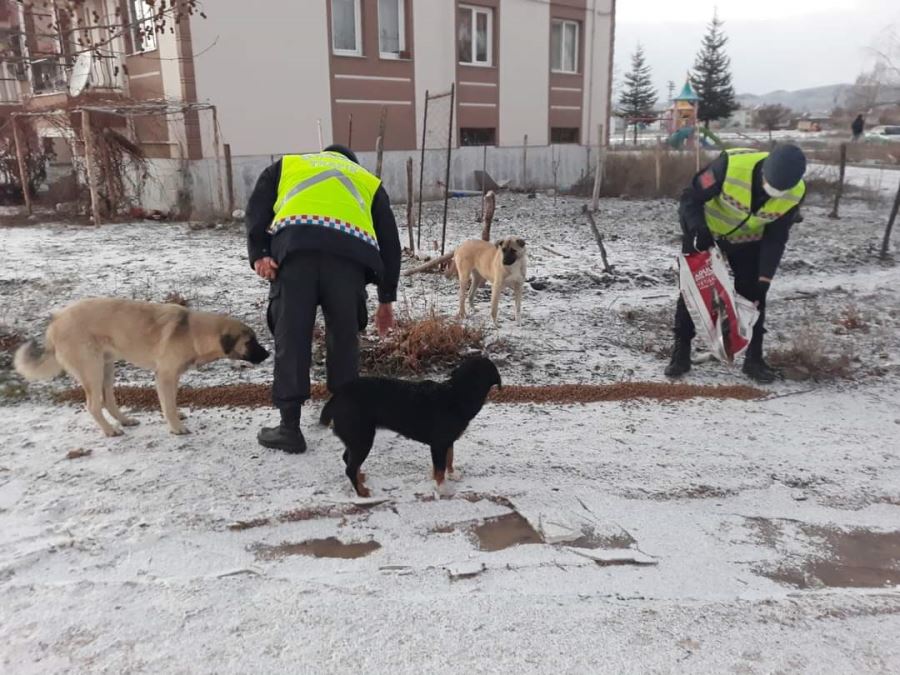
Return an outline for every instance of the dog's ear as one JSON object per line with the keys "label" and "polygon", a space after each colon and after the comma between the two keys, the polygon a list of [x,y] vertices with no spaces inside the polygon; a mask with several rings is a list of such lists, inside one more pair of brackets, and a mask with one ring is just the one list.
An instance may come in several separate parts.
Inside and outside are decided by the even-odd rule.
{"label": "dog's ear", "polygon": [[502,249],[504,241],[503,239],[499,239],[495,242],[495,246]]}
{"label": "dog's ear", "polygon": [[220,336],[220,343],[223,353],[227,355],[232,352],[239,338],[227,333]]}
{"label": "dog's ear", "polygon": [[519,238],[515,241],[520,248],[524,248],[526,245],[525,239]]}

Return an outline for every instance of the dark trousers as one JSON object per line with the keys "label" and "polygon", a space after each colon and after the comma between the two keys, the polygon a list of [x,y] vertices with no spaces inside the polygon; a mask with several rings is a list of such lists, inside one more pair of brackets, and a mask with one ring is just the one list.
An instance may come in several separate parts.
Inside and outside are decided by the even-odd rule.
{"label": "dark trousers", "polygon": [[[754,327],[750,345],[747,352],[747,356],[756,357],[762,356],[762,345],[765,332],[765,295],[759,293],[759,266],[760,246],[758,242],[721,247],[726,256],[735,278],[735,291],[750,301],[758,302],[759,317]],[[675,317],[674,332],[677,339],[692,340],[695,336],[695,327],[682,296],[679,296]]]}
{"label": "dark trousers", "polygon": [[267,320],[275,341],[274,374],[272,396],[274,405],[280,409],[296,409],[310,397],[310,374],[315,320],[318,305],[322,307],[326,329],[326,365],[328,389],[333,392],[342,385],[358,377],[359,363],[359,332],[364,329],[367,321],[366,307],[365,270],[362,265],[346,258],[322,253],[305,251],[290,254],[280,265],[276,280],[271,284]]}

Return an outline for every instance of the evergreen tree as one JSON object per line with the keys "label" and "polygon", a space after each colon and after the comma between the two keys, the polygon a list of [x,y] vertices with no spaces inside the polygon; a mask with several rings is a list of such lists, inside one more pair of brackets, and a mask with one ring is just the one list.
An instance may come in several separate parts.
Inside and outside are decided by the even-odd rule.
{"label": "evergreen tree", "polygon": [[732,83],[730,69],[730,59],[724,51],[728,39],[722,30],[723,23],[715,13],[702,42],[702,47],[696,58],[691,78],[693,86],[700,100],[698,117],[708,129],[710,121],[729,117],[731,113],[739,108]]}
{"label": "evergreen tree", "polygon": [[657,100],[657,94],[652,85],[651,69],[647,63],[642,45],[638,44],[632,58],[632,68],[625,76],[625,84],[619,100],[619,115],[625,119],[627,125],[630,122],[634,124],[634,142],[637,143],[637,135],[638,125],[642,119],[653,117],[653,110]]}

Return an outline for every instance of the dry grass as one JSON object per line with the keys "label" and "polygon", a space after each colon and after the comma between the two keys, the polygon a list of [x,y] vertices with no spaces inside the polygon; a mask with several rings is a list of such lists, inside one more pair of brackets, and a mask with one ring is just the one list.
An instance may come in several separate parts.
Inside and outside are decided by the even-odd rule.
{"label": "dry grass", "polygon": [[869,332],[868,324],[863,317],[858,307],[854,304],[850,304],[844,308],[836,319],[836,323],[840,326],[849,331],[856,331]]}
{"label": "dry grass", "polygon": [[180,292],[176,291],[169,291],[164,297],[162,302],[169,304],[176,304],[185,307],[189,307],[189,302]]}
{"label": "dry grass", "polygon": [[483,350],[485,336],[480,328],[469,326],[432,311],[425,319],[413,319],[408,316],[398,318],[395,328],[386,339],[364,336],[361,347],[361,370],[366,373],[393,376],[415,376],[455,364],[463,354]]}
{"label": "dry grass", "polygon": [[[656,163],[655,152],[651,150],[646,152],[608,153],[605,165],[604,179],[600,194],[603,197],[646,198],[677,197],[688,183],[696,172],[696,160],[693,153],[679,152],[664,150],[660,156],[660,184],[658,190],[656,183]],[[591,174],[574,186],[572,190],[573,195],[588,197],[592,194],[594,178]]]}
{"label": "dry grass", "polygon": [[827,353],[821,335],[814,331],[810,325],[804,330],[800,330],[788,348],[770,351],[769,360],[772,365],[783,370],[787,379],[823,381],[851,378],[851,357],[847,354],[833,356]]}

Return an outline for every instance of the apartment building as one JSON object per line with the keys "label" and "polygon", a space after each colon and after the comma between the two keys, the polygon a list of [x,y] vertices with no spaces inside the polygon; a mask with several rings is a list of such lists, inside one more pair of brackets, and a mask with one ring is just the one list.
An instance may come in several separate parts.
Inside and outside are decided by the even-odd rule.
{"label": "apartment building", "polygon": [[235,155],[259,155],[316,150],[321,142],[343,142],[363,151],[374,149],[382,110],[386,110],[385,150],[411,150],[421,145],[423,103],[427,92],[443,92],[456,85],[454,145],[521,146],[527,133],[530,146],[553,143],[598,144],[598,125],[609,119],[615,0],[303,0],[270,0],[254,6],[240,0],[219,0],[208,7],[209,19],[192,21],[197,96],[216,104],[223,131]]}
{"label": "apartment building", "polygon": [[[123,106],[168,102],[173,105],[197,101],[193,70],[193,51],[190,20],[170,23],[170,30],[158,33],[152,29],[152,10],[146,0],[86,0],[83,4],[48,2],[22,3],[12,0],[0,0],[0,125],[14,112],[33,114],[31,127],[42,139],[56,139],[60,151],[66,146],[65,129],[49,121],[50,113],[76,109],[81,105],[102,106]],[[128,119],[122,115],[102,115],[102,124],[126,133],[141,146],[147,157],[159,159],[198,159],[204,156],[198,114],[162,115],[149,113]],[[83,90],[75,96],[71,95],[69,85],[76,58],[91,44],[95,46],[89,77]],[[63,5],[76,8],[77,18],[58,8]],[[77,128],[80,123],[76,114],[72,123]]]}

